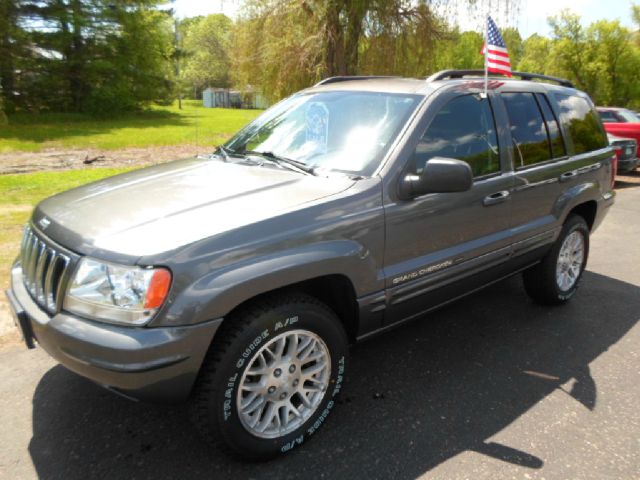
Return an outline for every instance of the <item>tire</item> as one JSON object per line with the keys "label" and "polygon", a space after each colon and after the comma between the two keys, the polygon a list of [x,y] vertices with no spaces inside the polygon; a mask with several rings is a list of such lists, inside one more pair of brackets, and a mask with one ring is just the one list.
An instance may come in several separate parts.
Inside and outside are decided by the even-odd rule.
{"label": "tire", "polygon": [[192,400],[192,417],[198,429],[210,443],[220,446],[245,459],[264,460],[286,452],[308,440],[323,424],[336,402],[336,397],[342,387],[348,350],[348,341],[343,327],[335,313],[323,303],[308,295],[294,293],[274,296],[253,304],[227,319],[221,326],[210,348],[196,383]]}
{"label": "tire", "polygon": [[[572,214],[567,218],[559,236],[551,249],[540,263],[523,272],[523,277],[525,289],[529,296],[537,303],[544,305],[560,305],[571,299],[577,290],[583,272],[586,266],[589,250],[589,229],[583,217]],[[570,254],[561,257],[561,252]],[[581,248],[582,254],[577,253]],[[563,250],[564,245],[567,250]]]}

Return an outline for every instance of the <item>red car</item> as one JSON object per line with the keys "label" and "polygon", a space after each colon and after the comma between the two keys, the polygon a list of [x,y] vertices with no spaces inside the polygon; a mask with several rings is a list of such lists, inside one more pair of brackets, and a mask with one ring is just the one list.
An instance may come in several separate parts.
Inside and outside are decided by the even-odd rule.
{"label": "red car", "polygon": [[606,131],[611,134],[621,137],[635,139],[640,145],[640,121],[636,115],[630,110],[624,108],[608,107],[598,107],[597,110],[604,125]]}
{"label": "red car", "polygon": [[640,161],[637,157],[637,142],[635,139],[627,138],[623,138],[607,133],[610,145],[614,147],[617,159],[617,173],[623,173],[633,171],[638,165]]}

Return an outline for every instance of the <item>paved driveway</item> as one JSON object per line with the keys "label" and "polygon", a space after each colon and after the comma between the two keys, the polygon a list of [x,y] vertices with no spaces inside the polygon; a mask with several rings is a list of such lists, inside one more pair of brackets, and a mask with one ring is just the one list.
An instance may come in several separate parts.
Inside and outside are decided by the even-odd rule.
{"label": "paved driveway", "polygon": [[592,240],[591,260],[579,294],[567,307],[545,308],[533,305],[524,294],[518,277],[504,281],[438,312],[354,348],[344,397],[319,436],[284,458],[264,464],[243,464],[206,448],[193,433],[183,408],[136,404],[120,398],[59,367],[41,351],[27,351],[14,344],[0,349],[0,478],[84,479],[89,478],[398,478],[453,478],[640,479],[640,190],[640,186],[630,184],[619,192],[616,205]]}

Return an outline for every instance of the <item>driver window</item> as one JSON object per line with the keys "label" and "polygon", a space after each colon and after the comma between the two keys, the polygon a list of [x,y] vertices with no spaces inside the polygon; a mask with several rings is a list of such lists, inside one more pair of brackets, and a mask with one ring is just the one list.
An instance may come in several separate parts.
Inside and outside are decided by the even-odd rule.
{"label": "driver window", "polygon": [[414,155],[414,173],[420,174],[428,160],[435,157],[446,157],[466,161],[471,167],[474,177],[479,177],[500,171],[499,152],[495,124],[491,108],[487,99],[482,99],[475,95],[465,95],[452,100],[443,107],[436,115],[425,133],[418,143]]}

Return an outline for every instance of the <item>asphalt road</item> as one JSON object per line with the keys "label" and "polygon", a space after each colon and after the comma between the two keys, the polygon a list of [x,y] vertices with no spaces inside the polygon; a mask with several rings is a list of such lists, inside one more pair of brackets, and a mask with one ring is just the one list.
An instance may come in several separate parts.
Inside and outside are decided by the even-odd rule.
{"label": "asphalt road", "polygon": [[629,184],[618,193],[617,201],[601,229],[592,236],[591,257],[579,294],[568,306],[547,309],[532,304],[524,294],[519,277],[504,281],[431,315],[353,348],[344,397],[316,438],[284,457],[264,464],[241,463],[203,445],[190,426],[184,408],[141,405],[120,398],[65,370],[41,351],[27,351],[15,344],[0,349],[0,478],[86,479],[91,478],[274,478],[506,479],[640,479],[640,185]]}

